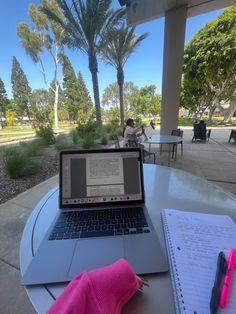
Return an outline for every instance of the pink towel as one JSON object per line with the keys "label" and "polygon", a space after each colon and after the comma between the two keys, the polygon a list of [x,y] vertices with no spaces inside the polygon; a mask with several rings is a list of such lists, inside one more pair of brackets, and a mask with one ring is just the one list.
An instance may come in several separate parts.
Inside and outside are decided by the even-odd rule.
{"label": "pink towel", "polygon": [[135,274],[126,260],[121,259],[113,264],[103,268],[93,270],[89,272],[84,272],[74,278],[65,289],[48,311],[48,314],[120,314],[122,307],[135,293],[141,286],[141,282]]}

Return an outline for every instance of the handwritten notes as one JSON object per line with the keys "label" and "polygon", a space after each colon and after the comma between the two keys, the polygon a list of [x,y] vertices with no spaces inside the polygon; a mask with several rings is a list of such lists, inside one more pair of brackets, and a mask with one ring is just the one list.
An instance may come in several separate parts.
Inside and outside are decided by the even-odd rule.
{"label": "handwritten notes", "polygon": [[[171,209],[164,209],[162,215],[167,249],[173,290],[177,313],[192,314],[210,314],[210,305],[211,291],[214,283],[218,253],[223,250],[227,257],[232,247],[236,247],[236,226],[230,217],[221,215],[215,215],[187,212]],[[221,313],[230,314],[236,314],[236,275],[233,282],[228,307]]]}

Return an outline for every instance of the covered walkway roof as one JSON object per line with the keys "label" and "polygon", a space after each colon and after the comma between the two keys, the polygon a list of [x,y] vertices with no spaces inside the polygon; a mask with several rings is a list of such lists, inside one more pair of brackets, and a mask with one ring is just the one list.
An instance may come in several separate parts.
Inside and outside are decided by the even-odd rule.
{"label": "covered walkway roof", "polygon": [[146,22],[153,19],[159,18],[165,16],[165,12],[178,8],[182,6],[187,6],[187,17],[191,17],[219,9],[227,7],[227,6],[236,5],[236,0],[126,0],[122,3],[126,3],[127,13],[127,20],[129,25],[135,25]]}
{"label": "covered walkway roof", "polygon": [[121,5],[126,5],[127,21],[130,26],[134,26],[161,17],[165,17],[164,46],[163,63],[162,86],[161,124],[161,134],[171,134],[171,130],[176,129],[178,125],[178,115],[180,100],[180,96],[182,72],[184,49],[184,45],[186,22],[187,18],[212,11],[217,9],[226,8],[227,6],[236,5],[236,0],[119,0]]}

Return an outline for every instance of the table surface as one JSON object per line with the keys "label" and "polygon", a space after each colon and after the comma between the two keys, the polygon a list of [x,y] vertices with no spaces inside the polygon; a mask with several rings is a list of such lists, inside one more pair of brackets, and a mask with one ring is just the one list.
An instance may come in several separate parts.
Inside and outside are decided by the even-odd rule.
{"label": "table surface", "polygon": [[[181,210],[230,215],[236,223],[236,199],[234,195],[211,183],[201,178],[179,170],[151,164],[144,164],[144,176],[146,200],[146,205],[158,235],[164,248],[165,245],[160,213],[163,208],[172,208]],[[55,187],[43,198],[34,209],[25,226],[21,242],[20,251],[20,263],[21,273],[23,273],[36,251],[58,210],[58,187]],[[139,292],[134,296],[124,308],[122,314],[151,314],[155,313],[168,314],[175,313],[169,273],[145,276],[149,281],[150,288],[145,287],[143,293]],[[52,285],[32,286],[26,288],[27,293],[33,305],[38,313],[45,313],[53,302],[65,288],[66,284],[50,284]]]}
{"label": "table surface", "polygon": [[179,143],[183,140],[180,136],[166,135],[154,134],[144,141],[145,143],[154,144],[170,144]]}

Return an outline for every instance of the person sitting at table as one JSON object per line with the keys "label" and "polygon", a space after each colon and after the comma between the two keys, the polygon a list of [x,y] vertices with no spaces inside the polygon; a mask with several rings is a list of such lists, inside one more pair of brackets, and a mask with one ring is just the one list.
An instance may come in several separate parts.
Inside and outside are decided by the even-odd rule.
{"label": "person sitting at table", "polygon": [[128,146],[129,142],[129,141],[136,142],[138,145],[138,137],[142,135],[143,131],[143,128],[136,128],[134,125],[134,120],[130,118],[128,119],[127,120],[126,125],[124,128],[123,133],[122,135],[124,139],[123,142],[123,146]]}
{"label": "person sitting at table", "polygon": [[192,142],[197,140],[209,141],[209,140],[211,133],[211,129],[209,129],[207,130],[205,121],[204,120],[200,120],[198,123],[194,123],[193,126],[193,130],[194,134],[192,140]]}

